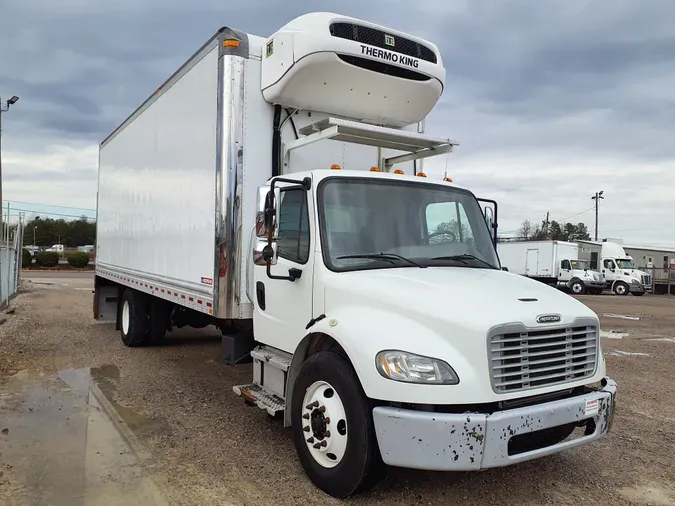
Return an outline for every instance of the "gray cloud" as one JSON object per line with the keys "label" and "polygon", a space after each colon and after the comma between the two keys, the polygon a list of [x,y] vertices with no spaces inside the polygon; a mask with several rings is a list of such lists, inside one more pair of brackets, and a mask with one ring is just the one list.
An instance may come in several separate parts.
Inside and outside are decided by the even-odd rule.
{"label": "gray cloud", "polygon": [[[608,195],[607,229],[636,228],[632,235],[659,242],[658,232],[639,231],[639,225],[675,213],[675,204],[659,200],[675,158],[674,134],[675,94],[675,3],[668,0],[565,1],[561,0],[527,1],[459,0],[450,4],[435,0],[408,2],[397,0],[370,3],[347,0],[333,7],[343,13],[404,30],[436,42],[441,50],[448,73],[446,93],[428,121],[428,132],[460,139],[461,145],[447,163],[475,193],[496,195],[503,199],[503,222],[512,225],[525,218],[535,219],[550,207],[569,216],[590,206],[590,191],[602,184]],[[12,49],[0,52],[0,96],[21,95],[21,100],[7,116],[5,126],[6,178],[25,201],[37,181],[70,181],[62,201],[56,194],[50,202],[90,201],[96,191],[95,180],[88,176],[96,168],[95,146],[104,138],[211,35],[223,24],[266,36],[297,15],[317,9],[316,2],[253,0],[240,5],[214,0],[191,2],[180,0],[119,0],[112,2],[29,0],[4,0],[0,47]],[[441,171],[444,161],[427,162]],[[62,149],[66,145],[81,155]],[[639,175],[649,169],[649,178]]]}

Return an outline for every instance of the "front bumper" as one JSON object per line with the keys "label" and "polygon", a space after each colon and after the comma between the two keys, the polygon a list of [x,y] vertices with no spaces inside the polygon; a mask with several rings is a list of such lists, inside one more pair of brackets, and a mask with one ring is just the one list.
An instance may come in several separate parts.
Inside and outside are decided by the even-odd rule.
{"label": "front bumper", "polygon": [[[385,463],[392,466],[418,469],[466,471],[506,466],[545,456],[595,441],[610,430],[616,403],[617,385],[612,379],[605,378],[601,389],[576,397],[488,414],[476,413],[451,414],[400,409],[392,407],[377,407],[373,409],[374,423],[381,454]],[[595,420],[595,430],[589,435],[514,455],[509,455],[508,448],[509,440],[514,436],[582,421],[588,419]]]}

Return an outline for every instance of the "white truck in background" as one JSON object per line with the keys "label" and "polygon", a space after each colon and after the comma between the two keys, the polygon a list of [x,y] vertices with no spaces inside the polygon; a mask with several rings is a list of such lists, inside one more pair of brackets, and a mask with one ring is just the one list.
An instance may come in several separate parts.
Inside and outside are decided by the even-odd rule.
{"label": "white truck in background", "polygon": [[651,274],[635,269],[632,256],[627,255],[621,244],[610,242],[603,242],[601,248],[600,256],[602,273],[612,291],[617,295],[625,296],[631,294],[638,296],[642,296],[647,292],[652,290],[652,279]]}
{"label": "white truck in background", "polygon": [[251,384],[231,386],[235,392],[291,427],[300,463],[313,483],[332,496],[344,498],[375,483],[383,464],[429,470],[468,471],[514,464],[596,441],[611,429],[618,385],[606,376],[597,315],[580,302],[552,288],[502,270],[495,250],[497,209],[493,201],[483,210],[473,193],[447,180],[425,177],[421,159],[452,151],[455,141],[425,134],[422,125],[444,90],[446,72],[436,45],[412,35],[335,13],[313,13],[296,18],[266,39],[223,27],[100,145],[94,313],[98,320],[115,322],[125,345],[133,347],[159,342],[173,327],[215,325],[223,331],[223,356],[231,364],[253,359]]}
{"label": "white truck in background", "polygon": [[497,248],[501,264],[511,272],[531,278],[544,283],[566,289],[577,295],[588,293],[596,295],[601,294],[607,285],[600,273],[589,268],[589,261],[580,260],[580,247],[578,243],[554,240],[539,241],[499,242]]}

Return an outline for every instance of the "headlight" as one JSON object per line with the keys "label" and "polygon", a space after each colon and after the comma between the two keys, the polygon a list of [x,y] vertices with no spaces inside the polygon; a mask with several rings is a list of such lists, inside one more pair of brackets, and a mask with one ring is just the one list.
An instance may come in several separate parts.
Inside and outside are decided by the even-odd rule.
{"label": "headlight", "polygon": [[633,285],[640,285],[641,283],[641,281],[635,279],[631,280],[631,282]]}
{"label": "headlight", "polygon": [[376,368],[383,377],[397,381],[410,383],[431,384],[454,385],[459,383],[459,379],[452,367],[442,360],[421,356],[399,350],[385,350],[376,355]]}

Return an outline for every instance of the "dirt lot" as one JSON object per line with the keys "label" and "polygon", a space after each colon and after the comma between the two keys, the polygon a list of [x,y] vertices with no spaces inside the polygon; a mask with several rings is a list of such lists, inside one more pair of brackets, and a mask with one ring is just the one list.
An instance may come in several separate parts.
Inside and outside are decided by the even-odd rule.
{"label": "dirt lot", "polygon": [[[338,504],[313,487],[299,467],[289,430],[257,408],[248,407],[231,392],[232,385],[249,382],[250,367],[229,368],[220,362],[219,334],[210,330],[174,332],[167,345],[159,348],[126,349],[112,326],[98,324],[91,320],[91,275],[72,277],[55,274],[53,278],[37,280],[11,304],[16,310],[0,328],[0,505],[159,504],[196,505],[215,504]],[[346,502],[353,504],[479,505],[516,504],[675,505],[675,298],[599,296],[581,299],[602,316],[603,331],[617,331],[602,339],[610,374],[619,384],[619,406],[612,434],[595,444],[510,468],[477,473],[432,473],[393,469],[374,491]]]}

